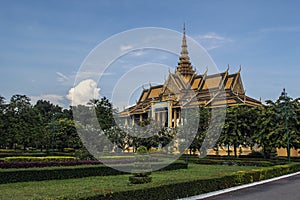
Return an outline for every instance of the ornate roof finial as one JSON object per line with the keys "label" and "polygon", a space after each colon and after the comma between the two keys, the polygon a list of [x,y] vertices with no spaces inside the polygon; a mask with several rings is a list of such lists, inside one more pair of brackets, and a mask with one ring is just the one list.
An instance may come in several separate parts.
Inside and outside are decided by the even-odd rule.
{"label": "ornate roof finial", "polygon": [[177,67],[176,68],[175,73],[181,76],[185,82],[186,82],[190,81],[193,76],[195,75],[195,71],[194,71],[190,61],[190,59],[188,55],[187,47],[186,34],[185,29],[185,25],[184,23],[183,29],[183,33],[181,49],[181,54],[179,58],[179,62]]}
{"label": "ornate roof finial", "polygon": [[185,59],[188,60],[189,60],[189,58],[187,48],[186,35],[186,31],[185,24],[184,22],[183,31],[182,46],[181,46],[182,48],[181,55],[180,57]]}
{"label": "ornate roof finial", "polygon": [[229,63],[226,70],[227,73],[229,71],[230,67]]}
{"label": "ornate roof finial", "polygon": [[206,72],[205,70],[204,74],[207,74],[208,70],[208,66],[206,66]]}
{"label": "ornate roof finial", "polygon": [[240,64],[239,68],[238,73],[240,73],[241,69],[242,66]]}

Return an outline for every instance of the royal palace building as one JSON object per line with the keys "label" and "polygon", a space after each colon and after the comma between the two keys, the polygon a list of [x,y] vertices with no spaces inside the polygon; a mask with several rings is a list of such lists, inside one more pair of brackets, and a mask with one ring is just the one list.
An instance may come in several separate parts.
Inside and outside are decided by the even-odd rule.
{"label": "royal palace building", "polygon": [[238,72],[230,74],[229,71],[229,67],[225,72],[214,74],[207,74],[207,70],[202,74],[197,74],[193,68],[188,53],[185,31],[184,29],[179,61],[174,73],[170,72],[164,83],[160,85],[151,86],[148,88],[144,88],[136,104],[124,110],[120,114],[120,118],[124,121],[125,125],[133,125],[138,122],[148,118],[154,119],[166,127],[172,128],[180,126],[182,118],[181,115],[181,109],[188,103],[189,106],[197,106],[202,105],[208,107],[216,107],[242,105],[251,106],[260,106],[263,104],[259,101],[246,95],[244,89],[240,72],[241,72],[241,67]]}

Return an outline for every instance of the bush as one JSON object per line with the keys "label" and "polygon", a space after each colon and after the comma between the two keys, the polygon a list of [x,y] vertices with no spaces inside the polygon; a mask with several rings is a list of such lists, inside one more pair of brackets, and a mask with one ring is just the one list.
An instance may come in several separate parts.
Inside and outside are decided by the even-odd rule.
{"label": "bush", "polygon": [[244,160],[232,159],[234,160],[227,159],[221,160],[223,159],[205,159],[196,158],[188,160],[190,161],[197,164],[205,164],[220,165],[224,165],[247,166],[255,166],[264,167],[276,165],[272,162],[263,160],[259,161],[251,160]]}
{"label": "bush", "polygon": [[9,149],[0,149],[0,153],[15,153],[15,150]]}
{"label": "bush", "polygon": [[[61,179],[79,178],[93,176],[109,176],[114,175],[127,174],[127,173],[114,169],[104,165],[92,165],[88,166],[76,166],[52,167],[38,168],[16,169],[0,169],[0,184],[6,183],[21,182],[35,181]],[[183,163],[173,163],[160,170],[173,170],[187,168],[187,165]],[[124,165],[124,169],[128,169],[128,167],[132,167],[132,165]]]}
{"label": "bush", "polygon": [[6,183],[21,182],[35,181],[48,180],[58,179],[59,180],[63,179],[78,178],[86,177],[91,176],[100,176],[117,175],[124,174],[124,172],[119,171],[104,165],[94,165],[90,166],[84,166],[62,167],[40,168],[33,168],[18,170],[20,169],[10,169],[0,170],[0,184]]}
{"label": "bush", "polygon": [[1,159],[0,162],[0,168],[4,169],[15,168],[28,168],[43,167],[62,166],[71,166],[84,165],[88,165],[103,164],[99,161],[90,161],[86,160],[80,161],[75,160],[62,162],[54,162],[56,161],[48,162],[13,162],[15,161],[9,162],[1,162]]}
{"label": "bush", "polygon": [[264,158],[264,154],[261,152],[257,151],[253,151],[247,155],[241,155],[238,157],[243,158]]}
{"label": "bush", "polygon": [[152,177],[146,176],[130,176],[129,179],[130,183],[133,184],[139,184],[150,183],[152,181]]}
{"label": "bush", "polygon": [[37,162],[51,162],[55,161],[56,162],[60,162],[67,161],[76,160],[76,157],[66,156],[51,156],[39,157],[21,156],[17,156],[13,157],[8,157],[4,158],[4,162]]}
{"label": "bush", "polygon": [[150,177],[151,171],[150,156],[146,153],[148,153],[147,149],[145,146],[141,146],[137,148],[137,154],[135,157],[134,169],[132,171],[133,176],[130,176],[129,178],[129,182],[132,184],[141,184],[148,183],[152,181],[152,178]]}
{"label": "bush", "polygon": [[73,148],[64,148],[63,150],[67,152],[75,152],[75,149]]}

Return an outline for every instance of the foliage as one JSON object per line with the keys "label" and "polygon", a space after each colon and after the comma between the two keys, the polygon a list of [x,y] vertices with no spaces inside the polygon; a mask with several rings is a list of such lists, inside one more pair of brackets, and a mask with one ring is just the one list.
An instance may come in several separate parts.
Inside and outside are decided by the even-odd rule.
{"label": "foliage", "polygon": [[4,161],[7,162],[49,162],[53,161],[58,162],[69,161],[76,160],[76,157],[66,156],[51,156],[39,157],[21,156],[16,156],[14,157],[8,157],[4,158]]}
{"label": "foliage", "polygon": [[230,165],[241,166],[256,166],[265,167],[275,165],[271,162],[267,161],[262,161],[244,160],[225,160],[217,159],[219,160],[207,159],[196,159],[198,160],[194,160],[193,163],[200,164],[204,164],[221,165],[227,165],[232,166]]}
{"label": "foliage", "polygon": [[90,176],[101,176],[116,175],[123,174],[124,172],[116,170],[107,166],[103,165],[94,165],[90,166],[79,166],[65,167],[35,168],[21,169],[23,170],[15,169],[10,169],[0,170],[0,184],[6,183],[19,182],[37,181],[46,180],[60,179],[80,178]]}
{"label": "foliage", "polygon": [[[202,155],[206,155],[205,148],[215,143],[216,137],[208,138],[209,129],[218,129],[218,122],[210,118],[212,110],[201,106],[199,108],[199,113],[189,113],[189,118],[200,118],[195,137],[188,135],[190,127],[178,130],[169,130],[153,123],[153,126],[146,126],[151,122],[147,120],[137,123],[139,127],[118,127],[113,117],[116,113],[108,99],[104,97],[100,99],[92,99],[88,106],[81,105],[65,109],[48,101],[42,100],[38,100],[34,106],[30,102],[30,98],[25,95],[21,95],[17,94],[12,96],[8,102],[0,95],[0,149],[10,149],[5,151],[19,150],[31,152],[31,148],[38,149],[43,153],[45,149],[48,155],[56,150],[62,151],[69,149],[80,150],[78,154],[81,158],[94,159],[83,146],[84,138],[78,136],[76,128],[81,127],[84,131],[90,135],[90,140],[95,142],[90,145],[99,152],[103,152],[103,147],[108,143],[102,144],[102,139],[107,137],[112,144],[108,146],[109,151],[116,147],[124,151],[131,147],[135,151],[137,147],[143,145],[148,149],[162,147],[162,148],[169,144],[175,136],[176,131],[186,138],[177,138],[180,140],[178,145],[180,153],[185,149],[190,149],[190,153],[199,151]],[[259,107],[235,106],[227,108],[227,116],[222,133],[215,147],[216,149],[227,146],[233,146],[235,156],[237,156],[239,147],[245,146],[252,147],[255,145],[262,147],[265,158],[276,156],[276,148],[282,147],[288,150],[287,141],[290,141],[290,148],[300,149],[300,104],[299,99],[293,99],[288,96],[281,95],[275,102],[267,100],[266,105]],[[72,112],[77,112],[84,121],[79,122],[73,119]],[[92,119],[89,115],[93,105],[95,108],[97,119]],[[93,125],[94,124],[100,124],[101,129]],[[154,133],[149,137],[139,137],[149,135],[149,133]],[[285,119],[287,119],[287,130],[286,127]],[[213,128],[208,124],[214,124]],[[78,124],[75,129],[75,123]],[[191,145],[188,148],[187,143]]]}
{"label": "foliage", "polygon": [[0,149],[0,153],[15,153],[15,150],[11,149]]}
{"label": "foliage", "polygon": [[147,155],[148,150],[147,149],[145,146],[139,146],[137,149],[135,159],[134,168],[132,171],[132,173],[133,175],[129,177],[129,182],[132,184],[141,184],[148,183],[152,181],[152,177],[148,176],[151,174],[151,170],[150,157],[151,156]]}
{"label": "foliage", "polygon": [[[80,179],[80,181],[68,180],[58,181],[36,182],[18,183],[2,185],[1,196],[3,199],[15,198],[20,194],[24,196],[30,194],[33,187],[35,191],[35,198],[40,199],[52,198],[57,199],[119,199],[177,199],[200,194],[244,184],[250,183],[298,171],[300,170],[300,164],[290,164],[288,165],[275,166],[266,168],[261,168],[249,170],[249,167],[229,167],[223,166],[219,168],[215,166],[196,165],[198,167],[186,170],[178,170],[170,172],[159,172],[155,173],[153,182],[145,185],[126,185],[127,175],[111,177],[94,177],[86,179]],[[232,170],[226,172],[225,169]],[[23,192],[25,189],[30,191]],[[16,196],[12,196],[14,193]]]}
{"label": "foliage", "polygon": [[[252,136],[252,130],[250,125],[254,123],[255,119],[251,116],[251,109],[245,106],[241,106],[237,106],[229,107],[227,110],[226,118],[222,133],[219,139],[219,145],[233,146],[234,148],[234,154],[236,158],[237,156],[237,148],[241,145],[246,146],[244,145],[249,144],[250,137]],[[228,156],[230,152],[228,150]]]}
{"label": "foliage", "polygon": [[[155,187],[145,187],[141,189],[116,192],[114,192],[110,199],[163,199],[174,199],[183,198],[189,196],[198,195],[204,193],[210,192],[231,187],[250,183],[294,172],[298,171],[300,168],[300,164],[293,164],[289,165],[281,166],[276,166],[262,169],[246,171],[241,171],[228,175],[207,179],[198,179],[183,181],[173,181],[168,184],[161,184]],[[86,199],[105,199],[105,197],[97,195],[92,195]]]}
{"label": "foliage", "polygon": [[[88,165],[74,166],[56,166],[39,168],[33,167],[34,168],[13,169],[15,168],[7,169],[0,169],[0,184],[18,182],[40,181],[43,180],[58,180],[75,178],[79,178],[93,176],[110,176],[124,174],[128,173],[103,165],[97,165],[100,163],[97,163],[89,161]],[[161,169],[161,171],[167,170],[171,170],[186,169],[187,167],[184,163],[172,163],[171,165]],[[124,165],[124,170],[128,167]]]}

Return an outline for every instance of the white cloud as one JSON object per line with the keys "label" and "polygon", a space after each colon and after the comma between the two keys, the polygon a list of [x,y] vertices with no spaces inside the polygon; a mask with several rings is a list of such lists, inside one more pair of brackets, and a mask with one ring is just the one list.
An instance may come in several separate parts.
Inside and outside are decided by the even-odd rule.
{"label": "white cloud", "polygon": [[133,48],[133,46],[131,45],[122,45],[121,47],[120,45],[120,50],[123,52]]}
{"label": "white cloud", "polygon": [[92,99],[98,99],[100,96],[99,91],[100,93],[100,88],[97,87],[97,83],[93,80],[92,79],[89,79],[81,81],[77,86],[76,86],[70,89],[68,95],[66,95],[66,98],[70,100],[71,100],[71,105],[75,106],[76,105],[85,105]]}
{"label": "white cloud", "polygon": [[46,100],[51,102],[52,104],[62,106],[60,107],[65,107],[67,106],[63,103],[64,97],[65,96],[53,94],[43,94],[45,95],[35,96],[31,96],[30,99],[31,97],[31,101],[34,105],[38,100]]}
{"label": "white cloud", "polygon": [[204,46],[207,50],[211,50],[217,48],[218,48],[228,43],[232,42],[232,39],[222,36],[214,32],[212,32],[202,35],[195,36],[194,38],[200,42],[200,44]]}

